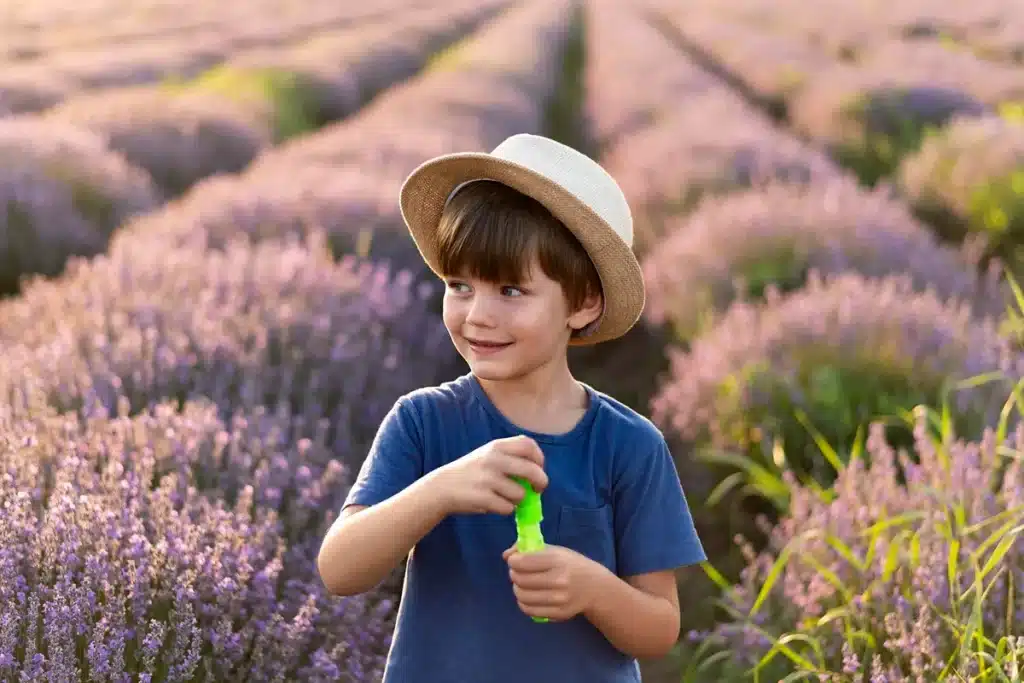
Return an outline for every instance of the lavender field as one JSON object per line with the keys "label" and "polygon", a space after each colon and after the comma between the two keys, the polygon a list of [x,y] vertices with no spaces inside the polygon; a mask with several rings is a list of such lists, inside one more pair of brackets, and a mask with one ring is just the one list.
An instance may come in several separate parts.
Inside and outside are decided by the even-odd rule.
{"label": "lavender field", "polygon": [[686,0],[379,0],[371,4],[267,0],[196,2],[86,0],[71,5],[0,0],[0,363],[0,682],[380,681],[401,583],[401,570],[370,595],[329,597],[316,571],[315,557],[382,418],[400,394],[464,373],[438,315],[438,289],[404,230],[396,203],[402,179],[437,153],[489,149],[516,132],[548,134],[601,160],[629,195],[648,294],[645,319],[623,339],[569,354],[578,377],[648,415],[668,437],[711,563],[678,576],[684,624],[675,654],[644,664],[646,682],[819,680],[835,683],[1008,683],[1024,681],[1024,445],[1024,252],[1024,14],[1015,0],[858,0]]}

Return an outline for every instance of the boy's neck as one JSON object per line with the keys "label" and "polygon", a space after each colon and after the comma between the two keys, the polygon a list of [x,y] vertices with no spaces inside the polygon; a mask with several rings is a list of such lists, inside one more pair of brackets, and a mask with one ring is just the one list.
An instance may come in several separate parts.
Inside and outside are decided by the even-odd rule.
{"label": "boy's neck", "polygon": [[567,360],[563,359],[541,367],[522,377],[504,380],[488,380],[477,377],[478,381],[493,404],[507,419],[521,428],[540,433],[558,434],[570,431],[586,411],[588,399],[587,392],[575,379],[569,370]]}

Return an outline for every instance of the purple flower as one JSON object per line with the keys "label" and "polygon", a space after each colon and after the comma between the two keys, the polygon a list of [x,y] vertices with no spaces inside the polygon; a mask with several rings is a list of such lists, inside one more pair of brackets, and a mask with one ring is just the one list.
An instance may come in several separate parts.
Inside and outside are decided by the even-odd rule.
{"label": "purple flower", "polygon": [[[6,413],[0,436],[0,468],[14,485],[0,488],[0,546],[6,549],[0,568],[0,678],[35,669],[53,680],[79,680],[86,670],[107,681],[161,675],[160,680],[186,680],[201,671],[215,678],[322,680],[326,674],[352,681],[376,680],[381,673],[393,617],[393,603],[377,592],[341,600],[328,596],[315,570],[318,541],[333,522],[346,493],[347,475],[324,439],[291,445],[277,437],[296,429],[288,418],[254,414],[223,424],[214,405],[201,399],[180,408],[165,402],[133,418],[85,419],[37,408],[31,418]],[[275,504],[262,497],[260,481],[269,464],[276,463],[275,479],[283,494]],[[299,500],[315,501],[315,509],[296,514],[290,507]],[[32,649],[38,639],[47,656]],[[46,490],[38,499],[24,492]]]}
{"label": "purple flower", "polygon": [[[168,399],[208,398],[220,406],[222,418],[262,410],[295,415],[297,432],[272,438],[315,438],[325,429],[336,450],[354,462],[361,458],[381,419],[396,398],[412,388],[452,376],[460,366],[440,319],[429,311],[410,275],[350,259],[337,264],[315,239],[304,246],[271,241],[255,244],[233,243],[222,250],[156,249],[134,242],[81,265],[59,280],[40,282],[0,307],[6,323],[0,334],[0,384],[22,393],[39,386],[52,405],[93,415],[137,411]],[[260,474],[260,495],[273,499],[281,468],[270,463]],[[300,507],[291,514],[310,514]]]}

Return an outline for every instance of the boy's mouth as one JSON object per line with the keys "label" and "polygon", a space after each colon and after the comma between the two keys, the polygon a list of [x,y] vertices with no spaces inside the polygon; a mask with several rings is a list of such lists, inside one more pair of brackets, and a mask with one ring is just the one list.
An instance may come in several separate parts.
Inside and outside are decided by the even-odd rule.
{"label": "boy's mouth", "polygon": [[486,354],[499,351],[511,345],[511,342],[496,342],[466,338],[466,340],[473,351],[480,354]]}

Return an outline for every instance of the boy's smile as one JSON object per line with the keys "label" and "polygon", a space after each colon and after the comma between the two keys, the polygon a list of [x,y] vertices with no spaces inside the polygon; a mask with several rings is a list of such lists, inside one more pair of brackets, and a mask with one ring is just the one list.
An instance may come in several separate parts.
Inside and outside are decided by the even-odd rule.
{"label": "boy's smile", "polygon": [[490,355],[498,352],[511,346],[512,342],[501,343],[497,342],[486,341],[474,338],[466,337],[466,341],[474,355],[481,356]]}

